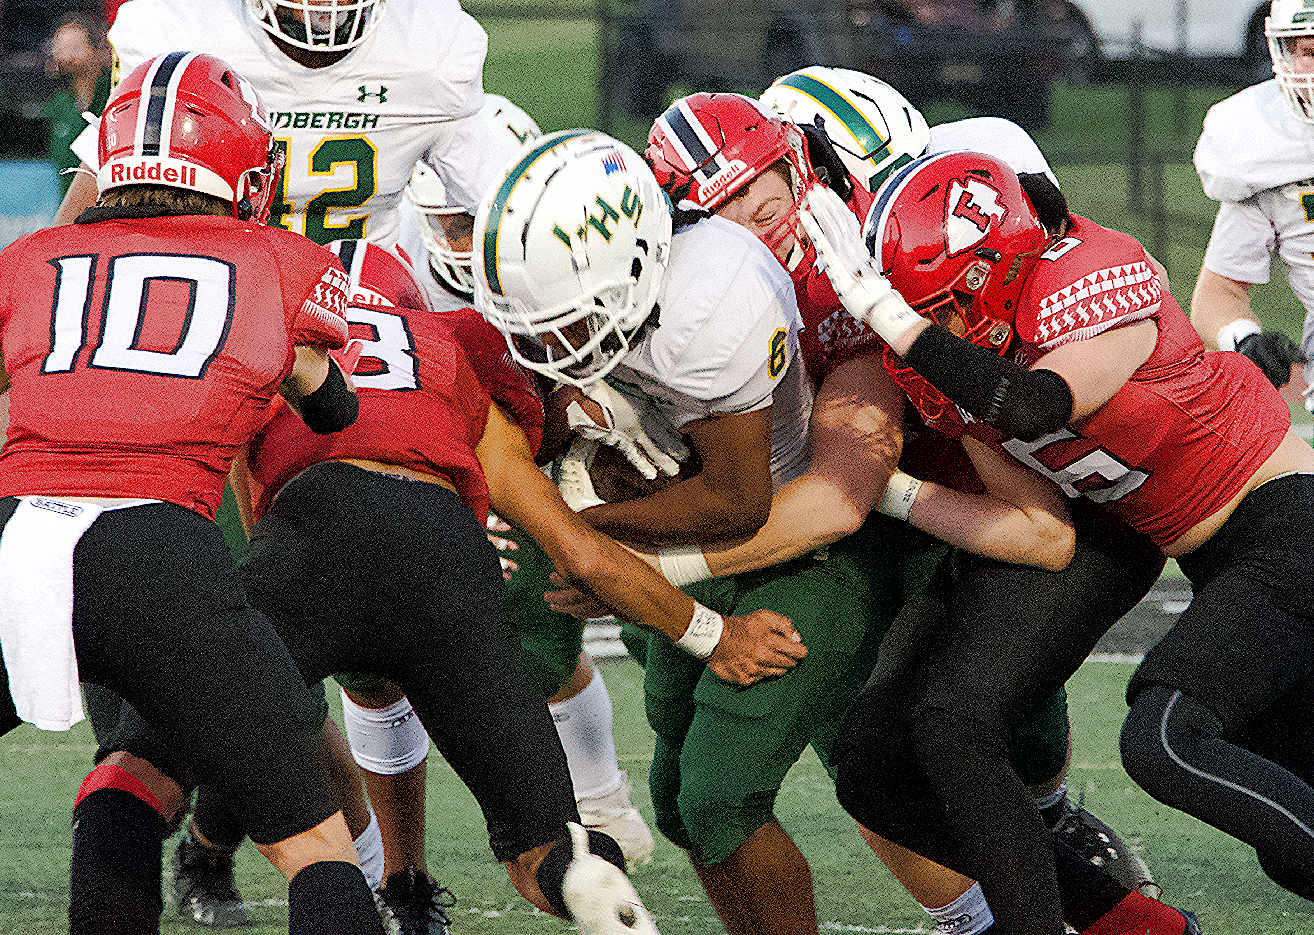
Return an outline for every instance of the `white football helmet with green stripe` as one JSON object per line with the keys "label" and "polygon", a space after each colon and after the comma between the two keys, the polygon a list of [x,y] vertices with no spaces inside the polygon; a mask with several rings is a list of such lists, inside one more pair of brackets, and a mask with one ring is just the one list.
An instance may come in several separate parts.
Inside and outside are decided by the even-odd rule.
{"label": "white football helmet with green stripe", "polygon": [[922,114],[891,86],[862,72],[839,68],[811,66],[778,78],[759,98],[762,103],[796,124],[815,126],[825,134],[855,181],[872,193],[897,168],[926,153],[930,140],[930,131]]}
{"label": "white football helmet with green stripe", "polygon": [[1295,54],[1296,42],[1300,37],[1314,36],[1314,5],[1302,0],[1272,0],[1269,16],[1265,20],[1265,30],[1276,79],[1283,96],[1293,115],[1303,123],[1314,123],[1314,75],[1305,64],[1298,64]]}
{"label": "white football helmet with green stripe", "polygon": [[636,342],[657,301],[669,256],[672,232],[671,205],[642,158],[626,145],[598,131],[568,129],[533,140],[517,153],[497,186],[486,197],[476,213],[474,237],[475,307],[507,337],[512,357],[526,367],[559,381],[583,387],[607,374]]}

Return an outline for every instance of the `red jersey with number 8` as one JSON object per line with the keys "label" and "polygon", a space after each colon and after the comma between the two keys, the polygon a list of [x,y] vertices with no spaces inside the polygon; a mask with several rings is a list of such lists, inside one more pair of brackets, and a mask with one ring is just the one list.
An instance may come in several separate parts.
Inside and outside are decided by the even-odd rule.
{"label": "red jersey with number 8", "polygon": [[227,217],[189,215],[59,226],[22,237],[0,253],[0,347],[11,382],[10,425],[0,460],[0,496],[32,494],[144,498],[170,501],[213,519],[233,456],[267,418],[271,401],[295,363],[294,345],[339,349],[345,342],[346,277],[333,254],[300,236]]}
{"label": "red jersey with number 8", "polygon": [[[357,240],[333,243],[352,283],[347,311],[351,339],[364,342],[353,376],[361,405],[357,422],[342,432],[327,436],[314,435],[284,406],[251,445],[249,460],[255,518],[263,516],[281,486],[309,465],[331,460],[363,459],[407,468],[448,479],[460,497],[484,521],[488,512],[488,489],[475,450],[487,424],[491,390],[495,398],[505,396],[493,380],[487,390],[452,327],[458,319],[431,311],[409,265],[382,247]],[[533,393],[523,375],[513,374],[525,391]],[[506,343],[488,324],[502,354]]]}
{"label": "red jersey with number 8", "polygon": [[1005,437],[952,404],[890,351],[885,364],[930,425],[946,435],[972,434],[1054,481],[1070,497],[1083,496],[1102,504],[1164,548],[1228,503],[1282,441],[1291,424],[1289,408],[1254,364],[1236,352],[1206,352],[1183,310],[1161,284],[1146,252],[1135,239],[1077,216],[1068,236],[1051,244],[1030,275],[1015,321],[1016,335],[1008,353],[1026,368],[1057,347],[1141,320],[1155,319],[1160,333],[1153,354],[1101,408],[1065,428],[1029,443]]}

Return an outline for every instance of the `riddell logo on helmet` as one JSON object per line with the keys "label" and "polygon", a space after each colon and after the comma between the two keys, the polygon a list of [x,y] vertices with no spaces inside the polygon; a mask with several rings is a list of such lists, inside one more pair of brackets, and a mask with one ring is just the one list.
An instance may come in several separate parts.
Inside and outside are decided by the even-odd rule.
{"label": "riddell logo on helmet", "polygon": [[749,168],[743,161],[737,159],[731,161],[722,169],[704,183],[698,187],[698,203],[705,205],[715,200],[718,194],[728,189],[737,182],[747,173]]}
{"label": "riddell logo on helmet", "polygon": [[196,187],[196,167],[181,167],[167,166],[160,162],[142,162],[134,165],[129,165],[122,163],[112,163],[110,167],[109,180],[111,185],[123,184],[134,181],[149,183],[172,184],[192,188]]}

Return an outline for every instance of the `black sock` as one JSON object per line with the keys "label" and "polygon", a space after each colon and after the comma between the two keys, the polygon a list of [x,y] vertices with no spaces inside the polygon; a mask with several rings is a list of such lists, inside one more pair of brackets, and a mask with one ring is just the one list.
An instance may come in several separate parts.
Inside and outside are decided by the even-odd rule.
{"label": "black sock", "polygon": [[[563,889],[564,875],[573,857],[572,842],[568,839],[553,847],[542,860],[536,872],[536,879],[540,889],[549,904],[560,917],[570,920],[571,914],[564,904]],[[619,844],[610,836],[595,830],[588,830],[589,852],[615,865],[625,872],[625,859]]]}
{"label": "black sock", "polygon": [[1131,891],[1106,872],[1095,866],[1062,842],[1054,840],[1055,860],[1058,886],[1063,909],[1064,920],[1075,929],[1082,931],[1117,906]]}
{"label": "black sock", "polygon": [[73,809],[73,839],[70,884],[69,926],[71,935],[156,935],[163,906],[160,889],[163,843],[170,832],[169,826],[155,809],[127,791],[103,787],[86,795]]}
{"label": "black sock", "polygon": [[289,935],[384,935],[382,923],[366,880],[357,865],[342,861],[320,861],[308,865],[292,877],[289,886]]}

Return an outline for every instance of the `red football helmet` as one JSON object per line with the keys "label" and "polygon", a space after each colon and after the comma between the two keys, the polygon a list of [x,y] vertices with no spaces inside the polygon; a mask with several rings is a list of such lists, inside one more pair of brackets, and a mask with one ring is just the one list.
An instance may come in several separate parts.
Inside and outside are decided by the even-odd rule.
{"label": "red football helmet", "polygon": [[361,240],[330,241],[325,247],[337,255],[348,275],[348,305],[355,307],[381,306],[425,310],[430,309],[414,269],[405,253],[398,255],[381,246]]}
{"label": "red football helmet", "polygon": [[653,123],[644,155],[659,183],[675,204],[686,199],[709,211],[715,211],[739,190],[783,158],[789,167],[795,203],[792,212],[762,237],[772,247],[788,233],[796,233],[797,204],[809,186],[820,183],[807,158],[805,138],[796,125],[777,116],[753,99],[734,93],[697,93],[677,100]]}
{"label": "red football helmet", "polygon": [[283,153],[274,143],[266,114],[253,86],[219,58],[194,52],[172,52],[141,63],[120,85],[117,94],[108,102],[100,122],[98,189],[101,193],[119,186],[146,184],[176,187],[212,195],[231,201],[234,217],[264,222],[269,213],[283,161]]}
{"label": "red football helmet", "polygon": [[980,153],[951,152],[919,158],[893,174],[879,189],[865,225],[864,236],[869,251],[877,258],[891,283],[915,310],[949,328],[956,313],[966,326],[965,339],[1002,355],[1010,345],[1017,308],[1028,277],[1049,239],[1015,173],[1004,162]]}

